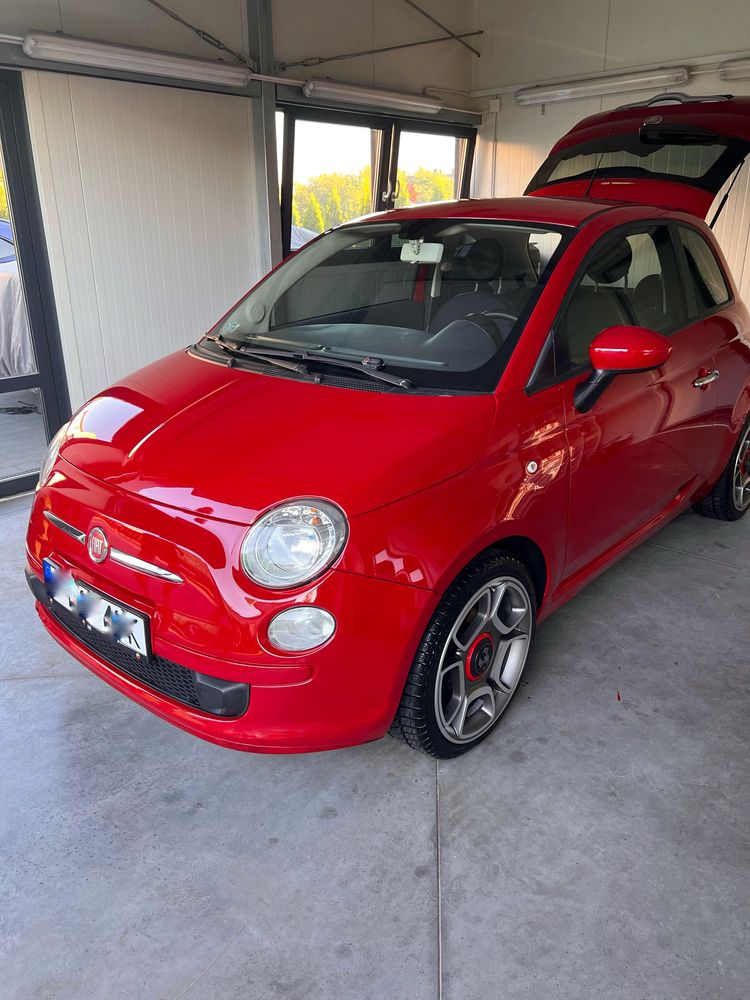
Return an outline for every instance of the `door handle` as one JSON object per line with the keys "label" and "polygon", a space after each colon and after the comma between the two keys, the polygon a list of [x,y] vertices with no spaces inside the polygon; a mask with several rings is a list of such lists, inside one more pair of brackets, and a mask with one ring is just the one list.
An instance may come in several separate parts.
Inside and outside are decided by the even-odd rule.
{"label": "door handle", "polygon": [[703,389],[715,381],[720,378],[720,373],[718,370],[714,370],[702,375],[693,380],[692,384],[694,388]]}
{"label": "door handle", "polygon": [[382,192],[381,197],[382,201],[386,203],[392,198],[394,202],[399,197],[400,191],[400,180],[397,179],[394,188],[390,183],[385,191]]}

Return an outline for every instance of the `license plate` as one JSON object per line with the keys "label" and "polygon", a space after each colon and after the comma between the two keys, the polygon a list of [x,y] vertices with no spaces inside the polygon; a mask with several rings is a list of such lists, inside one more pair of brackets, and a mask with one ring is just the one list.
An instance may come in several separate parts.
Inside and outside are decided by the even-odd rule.
{"label": "license plate", "polygon": [[112,639],[142,660],[149,657],[147,619],[127,606],[115,601],[106,595],[82,583],[49,559],[43,559],[44,579],[47,591],[53,601],[83,621],[87,627]]}

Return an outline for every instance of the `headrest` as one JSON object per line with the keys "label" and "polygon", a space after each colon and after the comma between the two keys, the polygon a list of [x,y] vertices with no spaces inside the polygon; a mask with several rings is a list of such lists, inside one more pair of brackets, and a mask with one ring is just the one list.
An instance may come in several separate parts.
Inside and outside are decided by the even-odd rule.
{"label": "headrest", "polygon": [[612,284],[620,280],[627,274],[632,262],[632,251],[630,245],[625,238],[613,245],[602,255],[598,255],[596,260],[592,262],[587,271],[588,276],[598,284]]}
{"label": "headrest", "polygon": [[469,245],[464,255],[464,267],[469,278],[475,281],[490,281],[499,277],[503,267],[504,257],[502,246],[495,240],[488,238],[482,238]]}

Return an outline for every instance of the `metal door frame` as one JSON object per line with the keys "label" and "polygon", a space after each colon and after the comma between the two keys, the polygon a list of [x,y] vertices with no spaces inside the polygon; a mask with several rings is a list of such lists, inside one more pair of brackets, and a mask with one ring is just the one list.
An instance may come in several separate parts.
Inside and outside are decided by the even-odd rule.
{"label": "metal door frame", "polygon": [[[5,183],[11,208],[14,245],[22,279],[32,341],[39,373],[0,379],[0,393],[38,387],[41,392],[47,441],[70,416],[70,405],[52,283],[25,109],[21,72],[0,70],[0,141],[5,169]],[[0,481],[0,498],[28,491],[34,487],[38,476],[34,473]]]}

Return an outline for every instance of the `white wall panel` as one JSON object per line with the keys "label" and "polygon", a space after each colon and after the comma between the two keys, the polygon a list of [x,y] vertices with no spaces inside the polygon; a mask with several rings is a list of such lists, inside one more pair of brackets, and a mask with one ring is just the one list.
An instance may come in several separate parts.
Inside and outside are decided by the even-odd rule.
{"label": "white wall panel", "polygon": [[747,49],[750,45],[750,6],[746,0],[624,0],[569,0],[555,4],[545,0],[475,0],[474,27],[485,31],[481,40],[482,58],[472,62],[473,90],[603,71]]}
{"label": "white wall panel", "polygon": [[715,227],[717,237],[727,258],[732,273],[739,286],[743,300],[750,308],[750,163],[746,162],[733,187],[726,205]]}
{"label": "white wall panel", "polygon": [[[440,29],[400,0],[317,0],[313,3],[302,3],[298,0],[273,0],[272,11],[275,60],[292,61],[319,56],[327,56],[416,41],[441,35]],[[472,63],[482,62],[455,40],[433,45],[327,63],[318,66],[290,68],[288,76],[306,78],[332,78],[396,90],[419,93],[427,85],[463,91],[469,90]],[[455,32],[472,30],[473,2],[457,3],[453,0],[427,0],[422,7]],[[446,103],[464,104],[466,99],[455,95],[446,95]],[[484,38],[466,40],[484,52]]]}
{"label": "white wall panel", "polygon": [[243,98],[58,74],[26,72],[23,80],[71,397],[76,404],[131,370],[197,339],[239,295],[258,278],[261,267],[254,190],[250,102]]}

